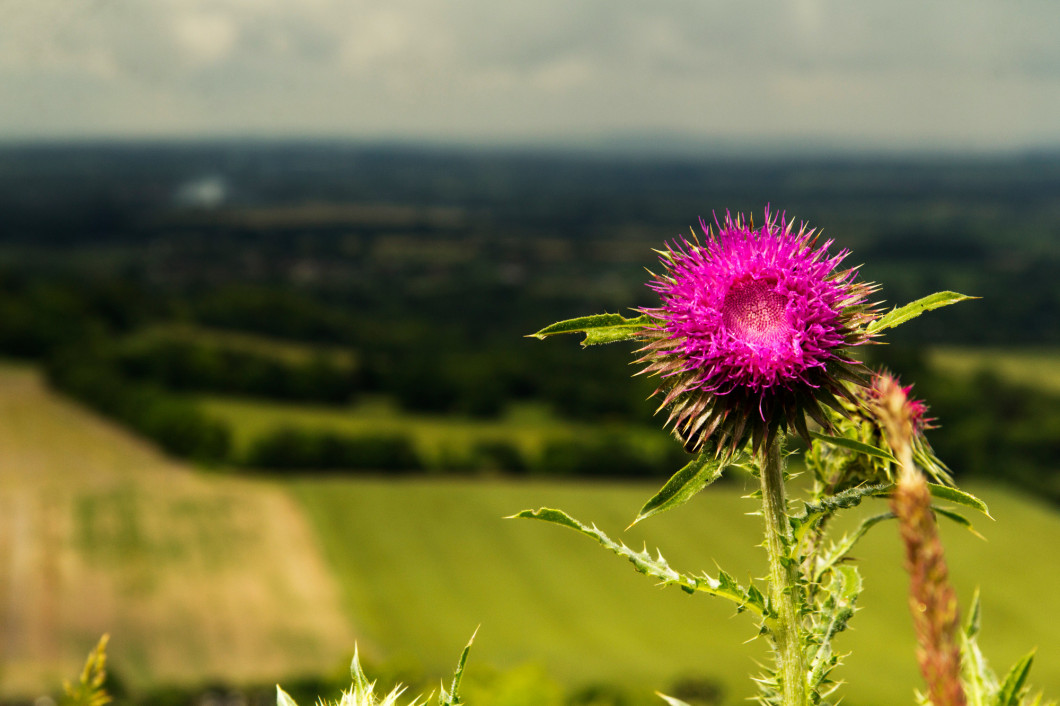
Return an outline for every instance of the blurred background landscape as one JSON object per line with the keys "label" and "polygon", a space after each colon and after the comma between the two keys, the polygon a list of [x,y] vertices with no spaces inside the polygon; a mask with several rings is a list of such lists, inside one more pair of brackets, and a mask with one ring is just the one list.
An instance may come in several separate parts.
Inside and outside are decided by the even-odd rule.
{"label": "blurred background landscape", "polygon": [[[479,625],[466,679],[468,704],[657,704],[656,689],[699,705],[740,703],[752,693],[746,676],[766,654],[751,623],[722,605],[657,587],[575,535],[503,518],[527,507],[558,506],[635,546],[659,547],[674,566],[691,572],[720,565],[739,578],[764,575],[747,479],[736,474],[680,510],[623,532],[643,503],[687,458],[653,415],[652,381],[633,377],[631,346],[579,349],[576,339],[539,342],[525,336],[558,319],[603,311],[625,313],[656,301],[644,283],[662,245],[731,210],[761,219],[767,205],[837,241],[889,308],[945,288],[981,298],[913,320],[864,355],[913,383],[940,423],[928,436],[961,484],[986,499],[996,520],[973,518],[984,540],[953,524],[942,529],[962,605],[982,591],[985,652],[999,672],[1037,646],[1032,682],[1060,695],[1060,569],[1051,550],[1060,540],[1060,167],[1058,10],[987,2],[915,9],[798,1],[762,19],[727,3],[700,7],[442,8],[409,1],[384,10],[368,3],[43,1],[0,1],[0,515],[0,701],[31,704],[75,675],[100,634],[110,633],[111,690],[124,704],[270,703],[278,681],[302,703],[338,693],[356,642],[372,676],[434,688]],[[919,683],[897,532],[885,524],[868,536],[859,567],[867,578],[862,610],[839,645],[849,651],[846,704],[906,704]]]}

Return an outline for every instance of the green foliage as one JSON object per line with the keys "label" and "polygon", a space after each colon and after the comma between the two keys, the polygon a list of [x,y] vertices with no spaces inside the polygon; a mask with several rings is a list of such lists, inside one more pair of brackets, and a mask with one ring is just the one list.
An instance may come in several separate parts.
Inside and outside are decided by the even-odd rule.
{"label": "green foliage", "polygon": [[154,327],[117,342],[113,355],[116,368],[125,376],[133,380],[149,380],[168,389],[246,395],[272,399],[315,401],[332,404],[348,403],[359,389],[358,371],[349,355],[317,347],[282,344],[268,340],[187,327]]}
{"label": "green foliage", "polygon": [[653,476],[668,466],[675,459],[681,459],[686,456],[678,447],[670,446],[662,453],[651,453],[628,436],[616,431],[599,431],[573,437],[564,437],[547,440],[544,444],[539,458],[529,464],[531,470],[541,475],[554,476],[576,476],[620,478]]}
{"label": "green foliage", "polygon": [[152,383],[139,383],[128,380],[89,350],[63,349],[50,360],[47,369],[49,383],[55,388],[72,396],[105,415],[114,418],[156,442],[162,449],[173,455],[208,463],[217,463],[227,460],[230,448],[230,430],[226,424],[205,414],[186,399],[175,395]]}
{"label": "green foliage", "polygon": [[327,430],[312,430],[301,427],[289,426],[277,428],[253,441],[243,461],[248,467],[289,471],[350,470],[370,470],[400,472],[413,471],[422,468],[423,464],[408,436],[396,433],[384,435],[349,435]]}

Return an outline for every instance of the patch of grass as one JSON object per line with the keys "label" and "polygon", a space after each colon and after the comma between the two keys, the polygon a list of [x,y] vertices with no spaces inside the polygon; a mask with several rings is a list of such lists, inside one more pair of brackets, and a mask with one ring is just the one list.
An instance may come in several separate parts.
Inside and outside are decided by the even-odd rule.
{"label": "patch of grass", "polygon": [[[373,654],[386,659],[416,660],[433,672],[444,675],[454,639],[482,623],[475,650],[477,662],[507,666],[539,661],[566,684],[613,682],[664,689],[680,677],[703,676],[726,683],[732,704],[751,693],[746,677],[766,655],[761,641],[741,645],[754,636],[753,622],[719,601],[656,588],[627,564],[574,533],[533,521],[500,519],[524,508],[544,505],[563,508],[634,547],[659,547],[675,569],[716,572],[719,565],[741,580],[766,573],[754,546],[761,542],[757,518],[745,515],[756,508],[735,486],[712,489],[685,507],[622,532],[654,487],[646,484],[586,484],[353,480],[296,480],[289,485],[308,511],[342,587],[345,603]],[[996,487],[978,487],[999,521],[977,518],[976,525],[991,541],[985,542],[951,524],[943,528],[953,579],[965,606],[977,585],[982,588],[985,649],[999,672],[1037,645],[1039,655],[1031,680],[1056,695],[1060,687],[1060,639],[1053,626],[1060,624],[1060,568],[1039,550],[1060,542],[1060,520],[1054,511]],[[915,641],[906,607],[907,584],[896,527],[885,523],[870,534],[857,554],[867,582],[861,610],[838,649],[854,651],[841,675],[849,682],[848,703],[881,706],[911,702],[912,690],[920,685],[915,659]]]}

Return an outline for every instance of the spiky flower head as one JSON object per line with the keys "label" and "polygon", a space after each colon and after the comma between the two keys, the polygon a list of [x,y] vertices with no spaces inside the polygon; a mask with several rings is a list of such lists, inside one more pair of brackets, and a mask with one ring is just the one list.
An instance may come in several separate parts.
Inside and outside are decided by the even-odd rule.
{"label": "spiky flower head", "polygon": [[699,450],[709,438],[721,452],[732,453],[750,438],[756,449],[782,429],[792,429],[806,436],[805,413],[828,427],[821,405],[844,411],[837,399],[852,396],[843,381],[864,385],[858,362],[850,358],[846,350],[869,341],[865,327],[876,315],[866,302],[876,286],[858,281],[856,268],[839,269],[849,251],[829,252],[832,240],[819,244],[814,230],[771,214],[767,207],[764,224],[758,230],[741,216],[726,215],[715,232],[700,219],[706,243],[680,238],[660,254],[665,271],[648,284],[662,299],[661,306],[642,310],[656,321],[644,333],[647,343],[641,350],[645,373],[662,376],[663,407],[669,407],[674,430],[690,451]]}

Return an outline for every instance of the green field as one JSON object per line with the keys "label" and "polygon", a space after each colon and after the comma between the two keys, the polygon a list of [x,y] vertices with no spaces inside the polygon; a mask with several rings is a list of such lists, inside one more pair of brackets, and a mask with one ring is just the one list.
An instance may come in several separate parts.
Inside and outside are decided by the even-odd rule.
{"label": "green field", "polygon": [[[459,638],[481,623],[475,661],[506,666],[538,661],[565,683],[616,681],[642,689],[664,688],[682,675],[700,674],[727,683],[733,696],[750,694],[745,677],[762,655],[761,643],[742,644],[755,635],[751,621],[718,601],[654,587],[652,582],[576,533],[530,521],[499,519],[520,509],[545,505],[562,507],[638,548],[642,542],[660,547],[675,568],[715,571],[715,562],[740,577],[763,575],[765,566],[756,549],[758,526],[738,484],[714,489],[679,511],[646,522],[635,531],[621,532],[652,488],[646,485],[323,480],[293,482],[292,487],[309,512],[342,585],[347,606],[369,644],[388,658],[419,661],[434,670],[444,671]],[[1032,680],[1060,694],[1060,636],[1054,628],[1060,624],[1060,566],[1040,549],[1060,543],[1060,519],[1053,511],[997,488],[975,487],[990,503],[997,523],[981,517],[977,523],[988,542],[952,525],[943,529],[954,580],[965,604],[978,584],[982,588],[986,652],[1001,670],[1035,645],[1040,651]],[[857,552],[867,582],[861,610],[840,646],[854,652],[842,674],[850,683],[848,704],[911,703],[910,692],[918,684],[912,632],[906,612],[906,584],[895,527],[884,525]]]}
{"label": "green field", "polygon": [[[72,676],[78,660],[102,631],[112,632],[112,665],[135,688],[157,680],[191,684],[211,679],[273,681],[316,667],[331,674],[350,654],[355,639],[370,662],[396,669],[446,675],[470,633],[481,624],[468,671],[469,687],[502,669],[538,665],[569,688],[603,682],[621,683],[653,703],[651,689],[666,690],[679,677],[700,676],[727,684],[730,704],[750,694],[747,677],[764,653],[750,619],[709,598],[659,588],[583,536],[543,523],[502,518],[527,507],[558,506],[637,547],[658,546],[676,569],[715,571],[719,565],[742,580],[765,573],[756,519],[741,478],[712,489],[681,509],[622,531],[658,482],[632,484],[413,478],[242,479],[204,473],[163,458],[142,442],[45,390],[30,369],[2,367],[0,373],[0,488],[3,492],[0,540],[4,651],[0,660],[0,696]],[[954,579],[965,606],[977,584],[983,593],[985,650],[999,670],[1035,646],[1039,655],[1030,680],[1060,695],[1060,568],[1052,552],[1060,542],[1060,514],[999,487],[977,486],[998,520],[975,519],[987,542],[951,524],[942,528]],[[857,552],[867,582],[860,612],[838,646],[854,653],[840,673],[849,683],[845,703],[864,706],[912,703],[911,692],[919,683],[905,601],[906,583],[894,526],[877,527]],[[437,426],[432,432],[445,439],[458,427]]]}
{"label": "green field", "polygon": [[968,375],[988,371],[1010,382],[1054,393],[1060,394],[1060,350],[1049,348],[1010,349],[1006,348],[975,348],[948,346],[929,349],[928,362],[939,370]]}

